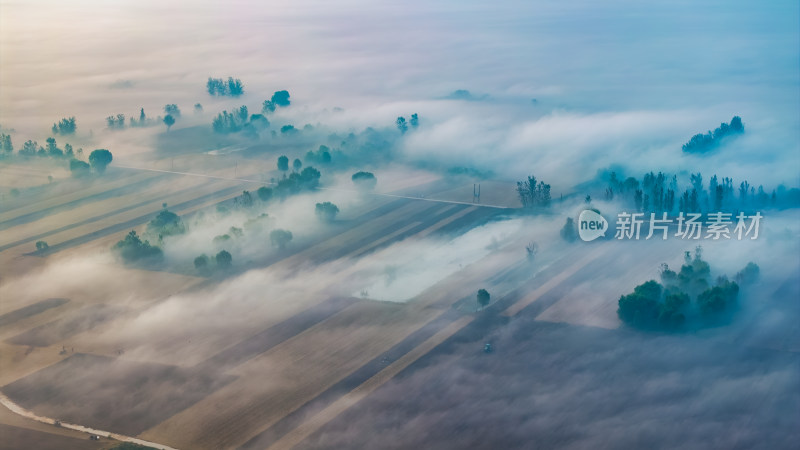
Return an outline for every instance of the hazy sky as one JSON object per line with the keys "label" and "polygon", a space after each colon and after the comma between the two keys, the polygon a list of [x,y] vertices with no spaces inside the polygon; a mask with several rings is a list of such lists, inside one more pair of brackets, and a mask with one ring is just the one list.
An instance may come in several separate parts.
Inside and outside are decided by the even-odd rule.
{"label": "hazy sky", "polygon": [[[748,176],[752,183],[798,183],[800,139],[800,12],[796,1],[757,3],[739,1],[597,2],[520,1],[516,2],[335,2],[311,1],[235,2],[161,2],[141,0],[110,2],[1,1],[0,124],[24,134],[15,140],[19,143],[30,137],[44,140],[51,123],[64,115],[77,115],[80,131],[102,130],[107,114],[135,114],[141,106],[153,116],[167,103],[177,103],[185,109],[200,101],[210,113],[246,102],[253,110],[276,89],[290,89],[295,107],[284,113],[300,122],[327,122],[340,127],[389,126],[395,117],[419,111],[425,127],[404,146],[410,158],[441,160],[448,164],[486,166],[514,178],[534,169],[548,173],[551,183],[572,185],[600,169],[624,162],[637,172],[652,169],[720,171],[737,179]],[[691,158],[680,155],[680,145],[695,133],[712,129],[737,114],[742,116],[749,133],[721,158]],[[240,76],[248,93],[236,101],[212,99],[203,91],[207,76]],[[477,103],[440,100],[455,89],[467,89],[488,99]],[[318,112],[338,105],[347,111],[335,120]]]}

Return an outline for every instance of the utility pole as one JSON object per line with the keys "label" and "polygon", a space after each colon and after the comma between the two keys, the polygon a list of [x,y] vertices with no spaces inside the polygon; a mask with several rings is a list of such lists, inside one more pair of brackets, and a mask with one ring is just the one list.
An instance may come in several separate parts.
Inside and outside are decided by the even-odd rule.
{"label": "utility pole", "polygon": [[473,187],[473,203],[479,203],[480,201],[480,194],[481,190],[480,188],[480,184],[475,184],[474,182]]}

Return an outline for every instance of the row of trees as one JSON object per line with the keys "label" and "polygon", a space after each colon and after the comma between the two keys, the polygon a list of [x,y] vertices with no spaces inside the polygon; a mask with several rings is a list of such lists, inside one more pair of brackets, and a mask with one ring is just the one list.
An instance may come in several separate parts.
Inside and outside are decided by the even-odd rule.
{"label": "row of trees", "polygon": [[[46,139],[46,147],[40,146],[36,141],[28,140],[23,145],[18,151],[19,156],[25,158],[36,157],[47,158],[51,158],[59,160],[68,159],[69,168],[73,176],[78,177],[86,176],[92,173],[102,174],[113,159],[112,153],[106,149],[97,149],[91,152],[88,159],[88,163],[79,159],[83,154],[83,148],[73,150],[72,144],[66,143],[63,149],[58,147],[57,141],[53,136]],[[0,137],[0,147],[5,158],[13,154],[14,147],[10,135],[2,134]]]}
{"label": "row of trees", "polygon": [[517,182],[517,193],[523,208],[545,207],[550,205],[551,200],[550,185],[543,182],[536,179],[535,176],[531,175],[525,181]]}
{"label": "row of trees", "polygon": [[62,119],[58,122],[54,123],[52,127],[52,131],[53,135],[71,135],[75,134],[76,130],[76,120],[74,116],[72,117]]}
{"label": "row of trees", "polygon": [[[163,109],[166,116],[160,116],[155,119],[148,117],[145,113],[143,108],[141,108],[138,118],[132,117],[128,118],[127,126],[135,128],[151,127],[162,123],[166,125],[168,130],[171,126],[175,124],[176,120],[181,117],[181,112],[179,107],[175,104],[166,104]],[[126,118],[125,114],[109,115],[106,119],[107,128],[114,130],[121,130],[126,128]],[[195,111],[202,111],[202,107],[199,103],[195,105]]]}
{"label": "row of trees", "polygon": [[705,153],[719,146],[723,138],[738,135],[744,133],[744,127],[741,118],[735,115],[729,123],[723,123],[712,132],[710,130],[705,134],[700,133],[695,135],[686,143],[682,147],[683,152],[688,153]]}
{"label": "row of trees", "polygon": [[[754,187],[746,179],[735,186],[733,179],[725,177],[720,180],[716,174],[710,178],[707,190],[701,173],[690,174],[690,186],[679,195],[677,177],[660,172],[656,174],[652,172],[645,174],[641,183],[635,177],[629,177],[623,181],[618,179],[616,173],[611,172],[606,190],[606,199],[610,200],[620,196],[628,201],[638,212],[670,212],[678,211],[696,213],[702,212],[733,211],[744,209],[764,208],[778,204],[777,190],[773,189],[771,195],[767,193],[762,185]],[[798,195],[795,188],[787,197],[787,201],[796,202]]]}
{"label": "row of trees", "polygon": [[220,78],[215,78],[209,77],[207,83],[207,90],[210,95],[215,96],[225,96],[238,97],[244,93],[243,85],[240,79],[231,77],[228,77],[227,81]]}
{"label": "row of trees", "polygon": [[685,255],[685,261],[679,272],[672,271],[666,264],[662,264],[661,283],[651,280],[635,287],[633,293],[621,296],[618,302],[618,315],[623,322],[635,328],[655,330],[676,330],[682,328],[688,322],[701,326],[717,323],[732,311],[738,296],[740,283],[751,283],[757,280],[759,273],[758,265],[751,262],[730,281],[726,276],[719,276],[712,286],[710,265],[701,258],[701,248],[697,247],[693,258],[688,251]]}

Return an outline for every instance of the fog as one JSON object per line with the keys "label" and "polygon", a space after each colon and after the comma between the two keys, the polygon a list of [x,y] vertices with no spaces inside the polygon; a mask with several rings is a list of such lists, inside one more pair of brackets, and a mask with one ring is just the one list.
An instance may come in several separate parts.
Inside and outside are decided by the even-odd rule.
{"label": "fog", "polygon": [[[185,113],[177,128],[192,122],[191,104],[203,103],[206,124],[216,112],[246,103],[254,112],[273,90],[289,89],[294,106],[284,113],[297,125],[322,122],[342,130],[392,126],[395,116],[419,112],[424,127],[401,145],[410,160],[439,160],[450,166],[475,166],[514,180],[533,170],[551,174],[551,184],[568,188],[610,165],[625,163],[632,172],[685,169],[748,179],[754,184],[797,184],[800,131],[797,5],[789,1],[757,6],[746,2],[672,2],[644,7],[633,2],[584,2],[568,6],[553,2],[509,2],[501,5],[404,3],[350,2],[333,6],[323,2],[275,2],[259,8],[248,2],[134,3],[79,2],[3,2],[0,124],[17,131],[17,143],[29,137],[43,141],[50,124],[64,116],[77,116],[81,135],[93,130],[95,145],[109,147],[121,158],[138,147],[103,128],[106,115],[120,113],[135,115],[142,106],[153,118],[165,103],[177,103]],[[708,158],[681,155],[680,146],[694,134],[712,129],[737,114],[743,118],[748,133]],[[210,98],[203,90],[208,76],[237,76],[245,83],[245,95],[238,99]],[[468,89],[484,101],[469,102],[443,99],[457,89]],[[342,114],[323,113],[335,107],[344,108]]]}
{"label": "fog", "polygon": [[[18,149],[29,138],[43,144],[54,121],[75,115],[78,134],[57,137],[59,144],[112,150],[115,165],[251,179],[252,191],[280,180],[274,162],[280,153],[298,159],[323,144],[332,146],[333,163],[322,171],[321,188],[241,208],[230,202],[183,215],[186,234],[162,237],[140,234],[164,247],[164,263],[157,267],[127,267],[110,250],[111,242],[54,253],[24,275],[0,278],[3,313],[48,298],[71,298],[69,317],[47,316],[52,329],[85,316],[82,331],[60,337],[79,353],[116,356],[52,365],[35,380],[85,395],[87,385],[100,385],[101,396],[63,413],[114,424],[127,419],[130,433],[140,433],[235,380],[243,398],[296,382],[291,376],[248,380],[258,367],[277,375],[268,357],[246,366],[214,364],[253,339],[311,310],[324,319],[351,306],[397,311],[422,302],[438,287],[452,292],[453,314],[479,318],[309,438],[307,445],[322,448],[477,448],[524,447],[787,448],[799,439],[793,423],[800,412],[796,292],[800,261],[798,209],[765,211],[759,240],[623,242],[530,309],[506,318],[499,309],[542,282],[548,268],[582,259],[592,244],[564,242],[558,234],[566,219],[591,206],[609,217],[632,206],[619,199],[583,201],[611,169],[622,179],[655,170],[677,175],[680,195],[693,172],[730,178],[771,189],[800,187],[800,7],[797,2],[677,1],[642,4],[630,1],[442,2],[295,2],[0,1],[0,124]],[[676,269],[695,244],[702,245],[713,276],[732,276],[751,260],[761,266],[762,280],[742,289],[735,318],[727,325],[674,333],[639,332],[624,325],[617,316],[616,301],[643,281],[658,279],[660,262]],[[502,182],[513,200],[513,183],[532,174],[552,185],[553,207],[532,215],[503,209],[441,232],[402,233],[464,204],[408,208],[432,190],[439,194],[477,182]],[[269,115],[270,127],[255,137],[211,133],[212,117],[245,104],[255,114],[275,90],[289,90],[292,104]],[[681,144],[740,115],[746,132],[702,156],[682,153]],[[108,130],[104,117],[115,115],[159,117],[171,102],[184,112],[176,125]],[[246,93],[238,98],[209,96],[204,87],[208,77],[240,77]],[[233,254],[233,268],[202,273],[191,264],[201,253],[212,257],[223,249]],[[143,182],[141,191],[193,189],[196,179],[175,177]],[[379,195],[392,192],[404,196],[382,228],[370,229],[366,216],[396,199]],[[373,170],[379,180],[373,193],[357,192],[350,177],[355,170]],[[385,322],[359,323],[355,319],[341,328],[382,336]],[[315,216],[316,203],[335,202],[341,213],[329,224]],[[419,128],[400,135],[394,120],[419,113]],[[271,244],[269,232],[281,228],[294,233],[286,249]],[[471,293],[488,287],[494,304],[482,312]],[[121,391],[119,387],[143,373],[153,373],[152,383]],[[120,394],[134,412],[105,417]],[[314,329],[310,339],[339,338],[342,329]],[[271,134],[287,124],[312,127],[293,135]],[[166,391],[179,403],[167,408],[157,396]],[[538,255],[526,261],[525,245],[536,242]],[[109,388],[106,370],[125,382]],[[464,169],[470,176],[448,176],[449,169]],[[243,234],[219,241],[234,226]],[[482,353],[486,341],[494,344],[495,353]],[[458,278],[468,268],[482,276]],[[15,392],[35,392],[23,382]],[[429,322],[409,324],[408,334]]]}

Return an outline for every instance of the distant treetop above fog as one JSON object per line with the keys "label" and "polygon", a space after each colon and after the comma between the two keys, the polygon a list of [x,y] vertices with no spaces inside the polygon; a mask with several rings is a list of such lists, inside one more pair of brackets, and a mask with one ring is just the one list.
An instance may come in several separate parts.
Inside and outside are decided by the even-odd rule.
{"label": "distant treetop above fog", "polygon": [[711,151],[719,145],[722,139],[731,136],[735,136],[744,133],[744,127],[741,118],[735,115],[729,123],[723,123],[712,132],[710,130],[705,134],[699,133],[695,135],[686,143],[682,147],[683,152],[688,153],[705,153]]}
{"label": "distant treetop above fog", "polygon": [[227,82],[221,78],[213,78],[209,77],[207,83],[207,90],[210,95],[215,96],[225,96],[238,97],[244,93],[242,81],[238,78],[228,77]]}

